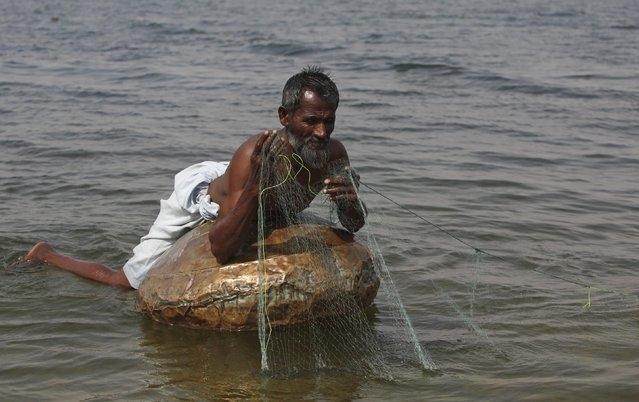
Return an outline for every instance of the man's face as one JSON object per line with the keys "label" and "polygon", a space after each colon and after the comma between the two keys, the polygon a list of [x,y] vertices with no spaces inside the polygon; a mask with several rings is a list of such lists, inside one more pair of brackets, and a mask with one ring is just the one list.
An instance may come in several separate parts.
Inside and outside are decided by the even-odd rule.
{"label": "man's face", "polygon": [[314,92],[309,90],[304,90],[300,102],[299,107],[292,114],[280,109],[280,120],[287,129],[289,136],[289,140],[295,152],[299,154],[307,165],[313,168],[321,168],[327,164],[329,153],[329,144],[330,136],[334,128],[336,107],[327,102]]}

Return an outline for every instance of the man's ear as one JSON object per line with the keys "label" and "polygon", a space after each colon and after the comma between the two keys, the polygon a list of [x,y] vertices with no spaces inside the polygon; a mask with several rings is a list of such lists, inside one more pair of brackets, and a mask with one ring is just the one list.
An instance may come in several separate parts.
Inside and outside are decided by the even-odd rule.
{"label": "man's ear", "polygon": [[287,128],[290,123],[290,116],[287,110],[282,106],[281,105],[278,109],[278,114],[281,125]]}

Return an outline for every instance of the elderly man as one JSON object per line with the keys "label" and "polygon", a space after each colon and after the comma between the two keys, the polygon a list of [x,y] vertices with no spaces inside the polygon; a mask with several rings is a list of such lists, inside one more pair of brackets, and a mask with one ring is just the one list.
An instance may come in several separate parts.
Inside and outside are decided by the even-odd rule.
{"label": "elderly man", "polygon": [[175,175],[175,189],[168,200],[161,200],[160,213],[148,233],[134,249],[132,258],[126,262],[122,270],[115,270],[99,263],[79,260],[57,253],[49,243],[41,242],[35,245],[23,259],[31,263],[46,263],[108,285],[137,289],[152,265],[180,236],[205,220],[216,220],[209,232],[210,250],[220,263],[224,263],[234,256],[242,246],[255,241],[260,187],[265,171],[274,172],[281,169],[283,161],[287,161],[287,169],[294,171],[304,170],[305,174],[295,176],[301,185],[289,187],[298,193],[291,197],[297,201],[292,207],[294,213],[306,209],[315,196],[314,188],[321,188],[337,206],[339,220],[346,229],[355,232],[364,224],[364,215],[351,180],[346,175],[330,175],[329,166],[338,160],[344,166],[348,166],[348,154],[341,142],[332,138],[339,95],[336,85],[319,67],[310,66],[290,78],[285,85],[278,113],[283,128],[264,132],[250,137],[235,152],[230,162],[204,162],[190,167]]}

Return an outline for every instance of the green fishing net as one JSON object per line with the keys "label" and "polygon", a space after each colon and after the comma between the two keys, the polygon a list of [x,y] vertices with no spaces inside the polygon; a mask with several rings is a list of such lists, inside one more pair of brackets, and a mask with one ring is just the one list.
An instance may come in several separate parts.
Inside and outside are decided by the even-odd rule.
{"label": "green fishing net", "polygon": [[[330,244],[325,227],[350,227],[353,223],[340,212],[344,206],[331,201],[321,192],[323,185],[322,180],[312,183],[309,170],[297,153],[289,157],[280,155],[276,163],[263,163],[258,213],[259,302],[258,313],[259,334],[262,357],[262,371],[271,376],[288,376],[321,370],[344,370],[371,377],[393,378],[396,369],[407,365],[430,370],[437,368],[418,340],[381,252],[368,219],[348,247],[363,248],[366,267],[354,276],[349,274],[352,261],[342,255],[349,250]],[[273,274],[272,266],[275,256],[284,252],[306,256],[304,270],[307,292],[292,292],[289,297],[304,300],[314,298],[313,307],[303,312],[303,319],[291,325],[277,325],[275,316],[280,316],[278,301],[269,293],[269,284]],[[303,236],[296,236],[285,243],[287,250],[275,249],[265,244],[271,229],[299,225],[305,228]],[[357,180],[346,160],[330,161],[327,168],[329,177],[340,177],[357,187]],[[348,290],[358,286],[353,281],[375,282],[377,293],[374,304],[370,306]],[[354,207],[366,212],[365,200],[360,196]],[[342,229],[334,231],[347,239],[352,235]]]}

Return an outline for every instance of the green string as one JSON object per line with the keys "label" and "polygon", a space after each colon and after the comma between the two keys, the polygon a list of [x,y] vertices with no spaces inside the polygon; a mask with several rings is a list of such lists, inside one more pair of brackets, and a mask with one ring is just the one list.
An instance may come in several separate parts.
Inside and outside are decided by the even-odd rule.
{"label": "green string", "polygon": [[[266,255],[264,237],[264,213],[263,196],[266,191],[270,191],[283,185],[289,180],[296,180],[302,170],[306,171],[308,175],[307,186],[308,190],[315,196],[320,194],[313,191],[311,187],[311,171],[305,166],[302,158],[298,154],[293,153],[290,160],[286,155],[281,154],[276,157],[283,158],[286,164],[287,173],[282,181],[274,185],[263,188],[258,195],[258,287],[259,291],[258,302],[258,333],[260,342],[261,356],[261,370],[263,374],[268,373],[268,348],[272,332],[272,326],[267,313],[266,286],[266,268],[264,262]],[[293,176],[291,173],[293,168],[291,159],[298,163],[300,167]]]}
{"label": "green string", "polygon": [[587,289],[588,290],[587,295],[587,301],[583,306],[582,305],[583,309],[588,310],[591,308],[591,288],[589,285]]}
{"label": "green string", "polygon": [[[375,193],[396,205],[411,214],[466,246],[472,248],[476,253],[486,255],[505,262],[509,261],[505,258],[477,247],[465,241],[456,235],[437,224],[427,219],[404,206],[367,184],[360,181],[360,183]],[[540,274],[551,277],[586,288],[587,292],[588,302],[583,306],[585,310],[591,308],[591,290],[596,289],[599,291],[614,294],[621,297],[627,297],[634,298],[639,305],[639,297],[628,292],[599,286],[595,287],[588,283],[575,279],[568,278],[543,271],[539,271],[539,266],[531,270]]]}
{"label": "green string", "polygon": [[[367,235],[368,240],[373,247],[377,255],[373,256],[378,260],[378,266],[374,265],[391,293],[395,300],[393,301],[396,305],[399,311],[401,317],[407,328],[410,339],[416,354],[423,368],[429,371],[434,371],[438,369],[436,364],[427,350],[422,348],[407,312],[400,298],[389,270],[384,260],[376,239],[369,227],[365,227],[365,231]],[[360,197],[357,184],[351,170],[347,168],[345,169],[348,173],[348,179],[355,190],[357,195],[357,201],[362,211],[368,211]]]}

